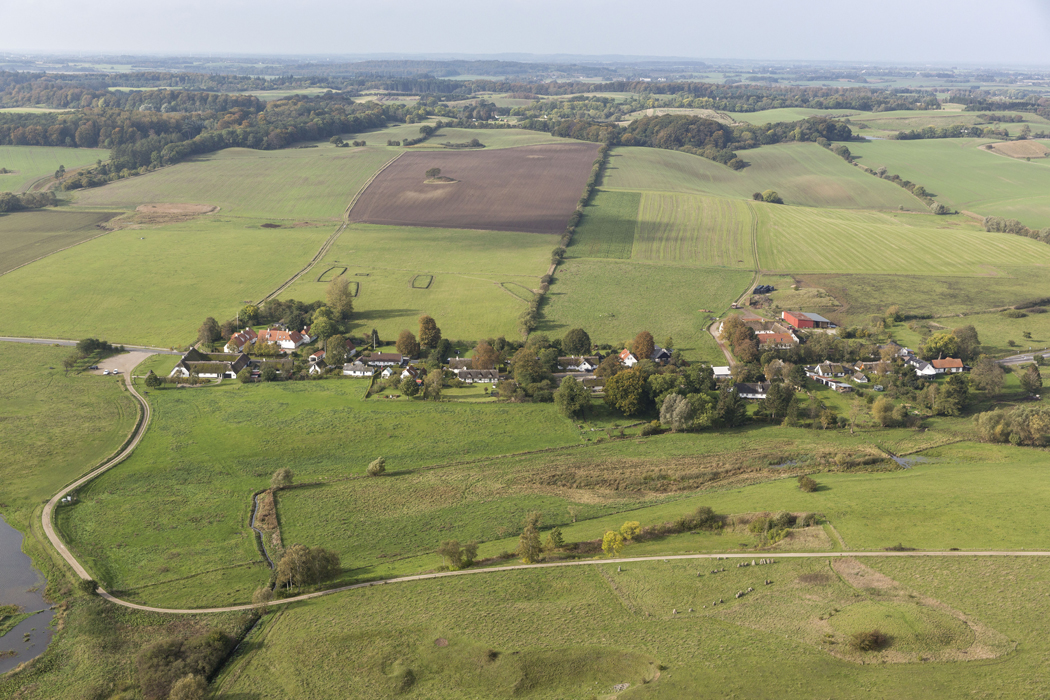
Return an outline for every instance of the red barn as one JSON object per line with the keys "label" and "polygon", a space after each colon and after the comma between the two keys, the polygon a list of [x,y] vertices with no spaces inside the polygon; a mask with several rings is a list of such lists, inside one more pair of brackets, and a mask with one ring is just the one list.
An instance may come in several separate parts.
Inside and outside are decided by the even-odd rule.
{"label": "red barn", "polygon": [[782,315],[783,320],[796,328],[802,329],[819,328],[832,328],[836,327],[834,323],[819,314],[798,312],[784,311]]}

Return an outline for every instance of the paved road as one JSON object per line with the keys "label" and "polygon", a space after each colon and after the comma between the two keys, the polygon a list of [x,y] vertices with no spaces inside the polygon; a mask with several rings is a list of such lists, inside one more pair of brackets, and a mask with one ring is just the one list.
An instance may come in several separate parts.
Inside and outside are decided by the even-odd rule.
{"label": "paved road", "polygon": [[1008,365],[1029,364],[1035,361],[1034,356],[1050,352],[1050,349],[1045,348],[1042,350],[1035,350],[1031,352],[1017,355],[997,360],[1001,364]]}
{"label": "paved road", "polygon": [[[78,341],[74,340],[61,339],[24,338],[22,337],[0,337],[0,342],[9,342],[29,344],[48,345],[57,345],[67,347],[75,347]],[[128,350],[137,350],[146,351],[156,354],[181,355],[182,353],[166,348],[159,348],[150,346],[130,345],[123,345]],[[114,343],[114,345],[122,345],[119,343]]]}
{"label": "paved road", "polygon": [[[991,556],[1014,557],[1050,557],[1050,551],[941,551],[889,552],[885,551],[863,552],[840,552],[702,554],[621,558],[504,566],[408,576],[350,585],[323,591],[272,601],[267,606],[277,606],[317,598],[347,591],[375,586],[441,578],[533,569],[610,564],[622,565],[627,563],[681,560],[751,559],[770,558],[777,560],[796,558],[887,557],[987,557]],[[171,609],[140,605],[119,599],[99,588],[99,595],[116,604],[143,611],[174,614],[195,614],[240,611],[254,609],[254,605],[247,605],[194,609]]]}

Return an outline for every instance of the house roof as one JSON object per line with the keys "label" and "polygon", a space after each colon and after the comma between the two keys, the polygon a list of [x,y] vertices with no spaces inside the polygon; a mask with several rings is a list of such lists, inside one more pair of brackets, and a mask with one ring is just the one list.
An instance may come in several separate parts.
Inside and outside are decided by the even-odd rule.
{"label": "house roof", "polygon": [[657,360],[669,358],[671,357],[671,352],[663,348],[656,346],[650,356],[650,360]]}
{"label": "house roof", "polygon": [[367,361],[372,363],[381,362],[388,362],[401,363],[403,359],[403,355],[396,353],[374,353],[368,358],[366,358]]}
{"label": "house roof", "polygon": [[770,382],[760,382],[758,383],[737,383],[734,388],[737,394],[766,394],[770,387]]}
{"label": "house roof", "polygon": [[634,358],[634,356],[629,350],[625,348],[619,355],[621,360],[626,360],[629,358]]}
{"label": "house roof", "polygon": [[712,371],[716,377],[722,376],[721,377],[731,376],[731,370],[729,366],[712,366]]}
{"label": "house roof", "polygon": [[459,379],[499,379],[499,374],[498,370],[463,370],[459,375]]}
{"label": "house roof", "polygon": [[762,333],[760,334],[755,334],[760,344],[776,343],[777,344],[795,344],[797,341],[793,335],[786,333]]}
{"label": "house roof", "polygon": [[589,364],[596,365],[600,362],[597,356],[568,356],[566,357],[558,357],[557,360],[558,365],[563,367],[571,365],[578,365],[584,361],[588,362]]}
{"label": "house roof", "polygon": [[343,370],[348,372],[351,371],[367,371],[371,372],[372,368],[366,365],[359,361],[356,361],[352,363],[345,363],[343,366]]}
{"label": "house roof", "polygon": [[470,369],[472,366],[472,359],[468,358],[453,358],[448,360],[448,366],[452,369]]}
{"label": "house roof", "polygon": [[258,336],[259,342],[271,342],[276,343],[290,341],[297,344],[303,340],[302,334],[297,331],[291,331],[271,328],[261,331]]}
{"label": "house roof", "polygon": [[317,358],[318,360],[324,357],[325,355],[325,351],[323,350],[318,350],[310,355],[311,358]]}
{"label": "house roof", "polygon": [[951,369],[953,368],[962,369],[964,365],[961,359],[953,358],[945,358],[943,359],[938,359],[932,360],[931,363],[935,369]]}

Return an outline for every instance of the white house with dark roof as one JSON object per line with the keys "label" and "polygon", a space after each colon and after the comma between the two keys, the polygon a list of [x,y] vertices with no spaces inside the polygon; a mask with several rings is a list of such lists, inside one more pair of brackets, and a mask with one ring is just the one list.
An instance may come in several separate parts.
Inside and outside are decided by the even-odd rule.
{"label": "white house with dark roof", "polygon": [[358,361],[351,363],[345,363],[342,372],[343,376],[358,377],[371,377],[375,369]]}

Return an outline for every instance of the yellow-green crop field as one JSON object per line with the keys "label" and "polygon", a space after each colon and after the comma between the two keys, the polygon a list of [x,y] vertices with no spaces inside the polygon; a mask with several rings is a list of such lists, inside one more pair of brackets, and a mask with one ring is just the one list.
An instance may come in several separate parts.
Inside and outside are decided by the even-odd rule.
{"label": "yellow-green crop field", "polygon": [[0,167],[12,171],[6,174],[0,174],[0,191],[19,192],[24,191],[34,182],[42,178],[53,175],[62,164],[68,170],[94,164],[99,160],[107,160],[110,152],[105,149],[72,148],[33,146],[0,146]]}
{"label": "yellow-green crop field", "polygon": [[93,212],[72,212],[47,209],[42,210],[18,212],[0,215],[0,275],[15,268],[59,250],[104,233],[97,225],[112,217],[113,213]]}
{"label": "yellow-green crop field", "polygon": [[753,193],[776,190],[787,204],[795,206],[890,210],[927,211],[926,206],[908,192],[887,181],[883,181],[852,166],[831,152],[815,144],[801,143],[767,146],[738,153],[750,165],[739,172],[707,159],[680,152],[651,148],[616,148],[610,158],[603,185],[606,189],[704,194],[731,198],[750,199]]}
{"label": "yellow-green crop field", "polygon": [[133,209],[145,203],[186,203],[218,206],[226,216],[302,221],[321,219],[339,220],[351,200],[373,174],[397,154],[389,150],[372,148],[341,149],[325,144],[315,149],[291,149],[268,151],[233,148],[206,155],[143,175],[121,180],[102,187],[82,191],[77,194],[76,204],[84,207]]}

